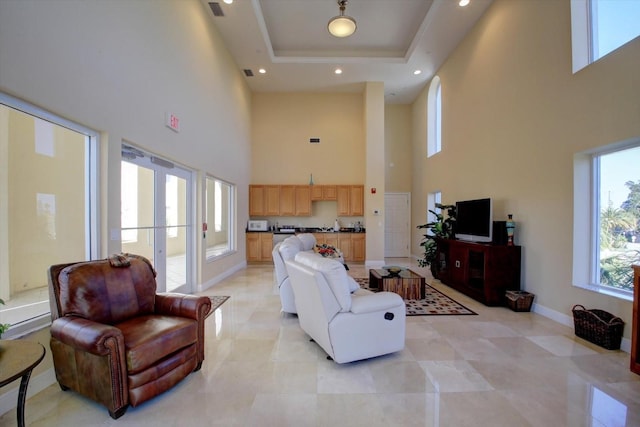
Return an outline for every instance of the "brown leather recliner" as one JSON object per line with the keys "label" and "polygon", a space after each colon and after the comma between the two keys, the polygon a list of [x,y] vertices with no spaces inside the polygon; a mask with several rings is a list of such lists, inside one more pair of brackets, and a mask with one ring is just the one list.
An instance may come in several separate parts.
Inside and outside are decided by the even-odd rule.
{"label": "brown leather recliner", "polygon": [[117,419],[125,413],[129,405],[135,406],[160,394],[175,385],[190,373],[199,370],[204,359],[204,319],[212,307],[209,297],[179,294],[156,294],[155,272],[148,260],[137,256],[129,255],[102,260],[50,266],[49,284],[52,321],[50,342],[57,381],[63,390],[71,389],[107,407],[112,418]]}

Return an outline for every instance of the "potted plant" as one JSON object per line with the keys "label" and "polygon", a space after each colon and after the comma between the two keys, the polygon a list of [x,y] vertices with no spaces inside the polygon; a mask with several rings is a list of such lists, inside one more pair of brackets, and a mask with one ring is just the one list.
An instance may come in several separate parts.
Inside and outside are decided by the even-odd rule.
{"label": "potted plant", "polygon": [[423,258],[418,259],[418,264],[422,267],[429,266],[432,274],[434,278],[438,278],[438,267],[436,262],[437,250],[436,238],[449,239],[454,237],[454,227],[456,219],[456,205],[445,205],[438,203],[435,206],[438,212],[430,209],[429,212],[435,216],[435,220],[431,222],[416,226],[420,229],[428,229],[420,245],[424,248]]}

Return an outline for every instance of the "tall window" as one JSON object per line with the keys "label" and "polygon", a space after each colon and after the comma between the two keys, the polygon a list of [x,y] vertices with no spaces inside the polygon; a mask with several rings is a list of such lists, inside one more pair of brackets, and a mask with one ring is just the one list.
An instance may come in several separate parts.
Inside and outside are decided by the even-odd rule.
{"label": "tall window", "polygon": [[[442,203],[441,200],[442,196],[440,191],[436,191],[427,195],[427,223],[433,222],[437,220],[436,216],[429,211],[433,211],[439,213],[440,213],[441,209],[437,208],[436,205]],[[432,234],[431,230],[427,231]]]}
{"label": "tall window", "polygon": [[441,151],[442,147],[442,110],[441,106],[442,102],[442,92],[440,80],[438,76],[435,76],[432,80],[429,88],[427,102],[427,158]]}
{"label": "tall window", "polygon": [[17,336],[50,323],[47,270],[52,265],[67,262],[94,259],[98,256],[97,202],[98,198],[96,173],[98,140],[95,132],[11,97],[0,94],[0,297],[6,304],[0,306],[0,323],[12,325],[3,338]]}
{"label": "tall window", "polygon": [[598,291],[630,297],[633,289],[633,275],[631,265],[640,261],[640,171],[637,167],[640,162],[640,139],[604,148],[576,156],[575,166],[574,247],[574,283]]}
{"label": "tall window", "polygon": [[207,229],[204,233],[206,248],[206,256],[208,260],[235,251],[233,217],[234,219],[234,207],[235,203],[234,199],[235,189],[233,185],[213,177],[207,176],[206,181],[206,217]]}
{"label": "tall window", "polygon": [[571,0],[572,30],[573,72],[575,72],[594,62],[640,35],[640,1],[636,0]]}

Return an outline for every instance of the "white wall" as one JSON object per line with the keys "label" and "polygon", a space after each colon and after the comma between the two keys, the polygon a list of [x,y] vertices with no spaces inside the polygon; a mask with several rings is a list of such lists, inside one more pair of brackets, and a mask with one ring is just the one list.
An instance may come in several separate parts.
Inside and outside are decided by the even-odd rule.
{"label": "white wall", "polygon": [[[239,225],[242,231],[247,218],[247,189],[250,171],[250,110],[251,96],[242,76],[210,22],[210,10],[198,0],[141,0],[120,2],[59,0],[39,1],[0,1],[0,90],[102,133],[103,154],[102,210],[103,256],[119,251],[121,242],[108,240],[109,230],[120,228],[120,144],[124,140],[198,171],[201,179],[207,172],[238,186],[237,204]],[[204,284],[245,260],[245,243],[242,237],[238,242],[238,253],[219,262],[202,265],[198,272],[199,282]],[[164,126],[165,112],[172,112],[179,116],[181,130],[178,134]]]}
{"label": "white wall", "polygon": [[[210,10],[200,0],[145,0],[125,1],[51,0],[43,1],[22,0],[18,1],[0,1],[0,91],[32,103],[53,113],[100,132],[102,149],[101,170],[101,209],[102,257],[120,251],[120,242],[109,240],[109,229],[120,229],[120,144],[124,140],[197,171],[201,181],[207,173],[237,185],[238,253],[212,263],[198,262],[198,284],[211,284],[245,264],[244,227],[248,218],[248,187],[251,167],[250,121],[251,95],[240,72],[210,22]],[[178,134],[164,126],[165,114],[168,110],[181,118],[181,130]],[[52,364],[49,351],[39,369],[51,370]],[[35,377],[29,393],[38,392]],[[10,390],[4,388],[0,403]],[[203,194],[201,183],[197,190]]]}

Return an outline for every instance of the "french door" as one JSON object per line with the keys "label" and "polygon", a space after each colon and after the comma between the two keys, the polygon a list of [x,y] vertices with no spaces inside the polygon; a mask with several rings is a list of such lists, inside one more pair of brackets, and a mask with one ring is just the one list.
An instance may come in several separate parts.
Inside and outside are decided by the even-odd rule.
{"label": "french door", "polygon": [[157,272],[158,292],[177,292],[192,293],[194,249],[192,202],[192,172],[163,159],[155,157],[130,146],[123,145],[121,172],[121,223],[122,251],[146,256],[152,263]]}

